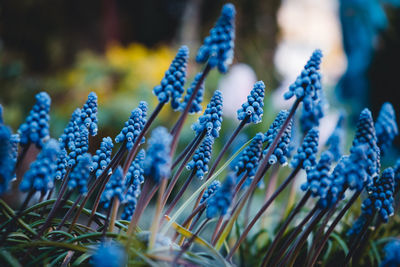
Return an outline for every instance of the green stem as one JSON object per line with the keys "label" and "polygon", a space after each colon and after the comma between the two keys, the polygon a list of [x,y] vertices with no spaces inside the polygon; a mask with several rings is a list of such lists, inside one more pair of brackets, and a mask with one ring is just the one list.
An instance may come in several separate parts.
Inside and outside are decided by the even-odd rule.
{"label": "green stem", "polygon": [[56,230],[60,230],[71,215],[74,209],[75,209],[79,202],[82,196],[82,194],[79,194],[79,195],[72,206],[70,208],[60,223],[57,227]]}

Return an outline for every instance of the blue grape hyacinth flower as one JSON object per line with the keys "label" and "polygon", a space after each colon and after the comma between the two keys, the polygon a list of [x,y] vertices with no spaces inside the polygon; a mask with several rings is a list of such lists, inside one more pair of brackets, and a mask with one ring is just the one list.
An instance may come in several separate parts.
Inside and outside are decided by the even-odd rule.
{"label": "blue grape hyacinth flower", "polygon": [[170,153],[172,137],[169,133],[166,128],[162,127],[158,127],[152,131],[151,136],[148,143],[149,143],[148,148],[144,162],[144,177],[152,179],[154,183],[160,183],[161,179],[165,179],[169,177],[170,173],[171,158]]}
{"label": "blue grape hyacinth flower", "polygon": [[331,182],[329,175],[330,175],[330,170],[333,160],[333,155],[328,151],[324,151],[321,155],[320,159],[315,167],[307,171],[307,181],[301,185],[301,189],[304,191],[310,190],[312,197],[320,197],[325,198],[328,192]]}
{"label": "blue grape hyacinth flower", "polygon": [[68,166],[71,168],[76,165],[82,155],[83,155],[88,151],[89,145],[89,132],[85,125],[80,125],[79,127],[77,123],[75,123],[74,128],[74,139],[73,145],[71,145],[70,151],[68,155]]}
{"label": "blue grape hyacinth flower", "polygon": [[12,136],[11,131],[5,124],[0,123],[0,196],[8,190],[10,181],[14,178],[14,171],[15,161],[12,155],[12,144],[11,140]]}
{"label": "blue grape hyacinth flower", "polygon": [[377,144],[381,151],[381,154],[384,154],[391,146],[394,139],[398,134],[398,125],[397,127],[395,112],[393,106],[389,102],[385,102],[382,106],[376,122],[375,127],[377,139]]}
{"label": "blue grape hyacinth flower", "polygon": [[45,143],[41,151],[34,162],[32,162],[28,171],[24,175],[20,185],[20,190],[23,192],[36,191],[40,191],[41,193],[45,193],[50,190],[54,187],[54,180],[55,174],[57,167],[56,161],[58,156],[60,152],[60,145],[55,139],[51,139]]}
{"label": "blue grape hyacinth flower", "polygon": [[395,192],[397,193],[400,189],[400,159],[397,159],[397,160],[393,168],[394,170],[395,176],[394,180],[395,178]]}
{"label": "blue grape hyacinth flower", "polygon": [[257,124],[261,122],[263,113],[265,89],[265,85],[263,81],[259,81],[254,84],[253,89],[247,97],[247,102],[245,102],[237,112],[238,116],[238,120],[240,121],[244,120],[248,115],[247,123],[252,123]]}
{"label": "blue grape hyacinth flower", "polygon": [[107,241],[103,241],[96,249],[94,253],[91,258],[91,262],[92,266],[97,267],[122,267],[126,266],[127,262],[127,255],[122,245],[116,242],[112,241],[111,242]]}
{"label": "blue grape hyacinth flower", "polygon": [[400,266],[400,239],[395,239],[386,244],[384,248],[385,253],[385,257],[381,263],[380,267],[396,267]]}
{"label": "blue grape hyacinth flower", "polygon": [[168,70],[165,73],[165,75],[160,84],[153,88],[153,92],[157,97],[160,103],[167,103],[171,100],[171,107],[175,110],[180,109],[180,100],[184,91],[184,86],[186,78],[186,73],[187,63],[189,55],[189,50],[187,46],[182,46],[178,51]]}
{"label": "blue grape hyacinth flower", "polygon": [[289,86],[289,90],[284,95],[284,99],[289,99],[296,95],[297,100],[302,100],[304,109],[307,111],[311,111],[313,107],[314,102],[320,97],[321,83],[321,75],[319,71],[322,57],[322,51],[318,49],[313,52],[313,53],[299,76],[297,78],[295,82]]}
{"label": "blue grape hyacinth flower", "polygon": [[69,176],[68,185],[69,189],[71,190],[78,189],[79,193],[83,194],[87,192],[87,186],[90,175],[90,168],[92,164],[92,158],[90,154],[89,153],[85,153],[78,158],[76,166],[73,168]]}
{"label": "blue grape hyacinth flower", "polygon": [[327,140],[325,146],[327,146],[329,151],[331,152],[333,156],[335,161],[339,160],[343,153],[343,146],[345,134],[344,129],[344,119],[345,121],[344,113],[340,113],[336,126],[334,130]]}
{"label": "blue grape hyacinth flower", "polygon": [[208,164],[211,158],[212,154],[212,147],[214,143],[214,138],[210,136],[207,136],[202,142],[200,146],[195,152],[193,156],[191,161],[187,164],[187,169],[195,171],[196,176],[200,179],[203,179],[205,174],[208,172]]}
{"label": "blue grape hyacinth flower", "polygon": [[343,174],[346,180],[346,184],[350,190],[362,191],[366,186],[372,185],[372,177],[368,174],[369,163],[368,156],[370,149],[365,145],[359,145],[352,148],[351,153],[348,159],[345,163],[345,168],[344,166]]}
{"label": "blue grape hyacinth flower", "polygon": [[264,134],[260,133],[257,133],[251,142],[249,146],[245,148],[245,149],[240,155],[236,164],[234,168],[235,172],[238,177],[243,173],[246,172],[250,178],[254,176],[258,167],[261,156],[264,137]]}
{"label": "blue grape hyacinth flower", "polygon": [[371,178],[375,177],[379,175],[380,165],[380,150],[377,144],[377,140],[373,121],[371,112],[366,108],[360,113],[359,119],[357,123],[355,136],[353,142],[350,152],[352,153],[355,148],[360,145],[366,144],[368,148],[366,152],[368,160],[368,166],[367,170],[368,174]]}
{"label": "blue grape hyacinth flower", "polygon": [[211,197],[215,194],[214,193],[218,191],[221,186],[221,185],[220,181],[216,180],[210,184],[205,192],[204,192],[202,197],[200,201],[200,205],[206,201]]}
{"label": "blue grape hyacinth flower", "polygon": [[201,134],[205,130],[209,136],[210,135],[216,139],[219,135],[219,131],[221,127],[222,121],[222,114],[223,100],[221,91],[216,90],[208,105],[203,114],[199,117],[198,122],[192,125],[192,129],[196,132],[197,135]]}
{"label": "blue grape hyacinth flower", "polygon": [[68,155],[66,149],[62,146],[64,145],[60,144],[61,148],[61,150],[57,159],[57,167],[55,177],[58,181],[59,180],[63,179],[66,173],[66,169],[68,165]]}
{"label": "blue grape hyacinth flower", "polygon": [[[91,172],[95,174],[96,178],[100,176],[103,171],[111,161],[111,157],[113,146],[114,146],[111,138],[109,137],[104,137],[100,145],[100,148],[96,150],[96,154],[92,157],[92,165],[90,168]],[[112,170],[110,169],[110,174]]]}
{"label": "blue grape hyacinth flower", "polygon": [[128,187],[130,185],[137,181],[141,184],[144,183],[144,162],[145,156],[146,154],[144,149],[140,150],[136,157],[132,162],[130,166],[126,175],[126,183]]}
{"label": "blue grape hyacinth flower", "polygon": [[297,152],[294,156],[290,164],[292,168],[295,168],[301,165],[301,168],[305,170],[309,170],[310,169],[316,165],[316,154],[318,151],[319,132],[317,128],[312,128],[307,134],[304,139],[302,145],[298,148]]}
{"label": "blue grape hyacinth flower", "polygon": [[138,183],[138,180],[134,180],[133,184],[129,186],[128,190],[124,198],[124,207],[123,212],[121,215],[121,219],[124,220],[131,220],[132,216],[133,215],[136,208],[136,205],[141,192],[140,183]]}
{"label": "blue grape hyacinth flower", "polygon": [[0,103],[0,124],[3,124],[4,123],[3,114],[3,107]]}
{"label": "blue grape hyacinth flower", "polygon": [[98,125],[97,112],[97,96],[94,92],[90,92],[92,93],[89,93],[88,98],[81,111],[79,115],[80,123],[81,124],[85,125],[89,131],[90,135],[93,136],[97,135],[98,128],[97,123]]}
{"label": "blue grape hyacinth flower", "polygon": [[[292,118],[280,139],[276,147],[268,160],[270,165],[274,164],[278,162],[283,165],[287,164],[287,154],[289,150],[289,146],[291,139],[291,129],[293,122]],[[268,143],[264,149],[263,154],[267,154],[270,147],[273,141],[279,132],[281,127],[288,116],[289,112],[285,110],[281,110],[278,114],[274,121],[271,125],[269,129],[264,135],[264,143]]]}
{"label": "blue grape hyacinth flower", "polygon": [[227,72],[229,65],[232,63],[234,54],[235,25],[235,16],[236,12],[233,4],[228,3],[223,6],[220,16],[214,27],[210,31],[210,35],[204,39],[204,43],[199,49],[195,60],[199,63],[205,63],[208,59],[208,64],[212,67],[218,67],[218,70],[222,73]]}
{"label": "blue grape hyacinth flower", "polygon": [[106,186],[101,198],[101,204],[102,202],[104,208],[109,208],[112,200],[116,197],[121,203],[124,199],[124,188],[125,188],[123,172],[122,168],[119,165],[116,170],[115,170]]}
{"label": "blue grape hyacinth flower", "polygon": [[[204,80],[201,84],[197,93],[188,112],[191,114],[198,113],[202,111],[202,107],[201,104],[203,100],[204,90]],[[183,111],[186,107],[187,103],[188,103],[195,88],[200,80],[200,78],[202,75],[202,73],[198,73],[195,77],[194,80],[190,86],[187,90],[187,92],[180,106],[179,110]]]}
{"label": "blue grape hyacinth flower", "polygon": [[231,203],[233,195],[233,192],[236,182],[235,183],[236,178],[233,174],[229,174],[226,179],[221,186],[213,195],[207,202],[206,217],[209,219],[216,217],[218,215],[222,216],[226,214]]}
{"label": "blue grape hyacinth flower", "polygon": [[80,121],[80,116],[81,110],[82,109],[78,108],[72,113],[70,120],[65,128],[63,133],[60,137],[59,140],[63,147],[71,149],[72,146],[73,148],[74,136],[74,125],[76,122],[77,126]]}
{"label": "blue grape hyacinth flower", "polygon": [[375,210],[379,215],[379,217],[383,222],[387,223],[390,215],[391,217],[394,213],[394,206],[393,208],[394,200],[394,170],[391,168],[386,168],[382,173],[381,177],[374,180],[374,185],[368,188],[370,192],[368,198],[363,201],[362,208],[362,212],[371,217]]}
{"label": "blue grape hyacinth flower", "polygon": [[[133,110],[129,119],[125,124],[125,125],[119,134],[116,137],[114,142],[119,143],[126,141],[126,149],[131,150],[133,146],[144,127],[146,123],[147,107],[147,103],[142,101],[139,105],[139,107]],[[143,137],[140,143],[144,143],[145,139]]]}
{"label": "blue grape hyacinth flower", "polygon": [[367,216],[365,214],[361,214],[359,218],[354,222],[351,228],[347,231],[346,235],[350,237],[351,236],[357,236],[361,231],[365,224],[368,220]]}
{"label": "blue grape hyacinth flower", "polygon": [[306,110],[304,106],[303,105],[302,112],[300,118],[300,123],[301,129],[303,133],[307,133],[308,131],[314,127],[318,127],[320,123],[319,124],[320,119],[324,117],[325,100],[322,95],[322,89],[321,91],[321,95],[319,99],[315,101],[314,102],[312,107],[311,110]]}
{"label": "blue grape hyacinth flower", "polygon": [[18,132],[21,138],[20,143],[21,145],[26,146],[31,143],[36,145],[38,148],[42,148],[44,143],[49,137],[49,121],[50,117],[49,114],[51,102],[50,96],[46,92],[42,92],[35,95],[36,102],[29,114],[24,123],[19,127]]}

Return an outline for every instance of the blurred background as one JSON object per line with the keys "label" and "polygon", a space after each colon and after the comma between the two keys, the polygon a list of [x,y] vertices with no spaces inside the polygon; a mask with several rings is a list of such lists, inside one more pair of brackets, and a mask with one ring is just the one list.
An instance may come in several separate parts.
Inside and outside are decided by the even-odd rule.
{"label": "blurred background", "polygon": [[[140,100],[149,101],[151,111],[156,104],[156,99],[152,94],[152,88],[159,83],[180,45],[187,44],[191,49],[187,86],[201,68],[192,60],[203,39],[215,22],[225,1],[213,0],[156,0],[138,1],[106,0],[96,1],[58,0],[20,1],[4,0],[0,2],[0,103],[5,107],[4,120],[16,130],[31,108],[36,93],[45,89],[52,97],[51,124],[52,135],[56,137],[61,134],[74,109],[83,105],[89,92],[94,91],[99,95],[99,135],[94,142],[99,142],[103,136],[116,136],[127,119]],[[258,131],[265,132],[279,109],[288,108],[291,101],[284,101],[282,95],[299,73],[313,50],[320,47],[324,54],[322,69],[324,89],[326,95],[325,116],[321,122],[321,144],[329,136],[335,126],[339,110],[345,110],[350,118],[347,122],[350,132],[359,113],[363,107],[369,107],[376,118],[383,102],[390,100],[399,113],[397,72],[400,59],[400,0],[245,0],[233,2],[237,8],[235,56],[234,63],[227,74],[223,76],[214,70],[207,80],[204,107],[215,89],[222,89],[225,98],[224,123],[220,140],[216,145],[221,146],[227,133],[237,125],[236,112],[256,80],[263,80],[267,86],[265,113],[263,123],[245,130],[242,140],[252,136]],[[178,114],[166,108],[158,119],[160,124],[171,127]],[[194,137],[187,122],[180,143],[181,148]],[[387,156],[387,160],[392,163],[395,157]],[[191,123],[198,119],[196,115],[190,118]]]}

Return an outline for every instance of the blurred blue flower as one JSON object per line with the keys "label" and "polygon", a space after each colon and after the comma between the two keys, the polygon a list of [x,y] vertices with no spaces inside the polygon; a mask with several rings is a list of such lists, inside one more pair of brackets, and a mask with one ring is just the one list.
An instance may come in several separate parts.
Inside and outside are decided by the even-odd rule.
{"label": "blurred blue flower", "polygon": [[11,138],[12,136],[11,131],[8,127],[1,123],[0,124],[0,196],[8,190],[10,181],[14,178],[14,171],[15,161],[12,155],[12,145]]}
{"label": "blurred blue flower", "polygon": [[330,170],[332,163],[333,159],[333,155],[328,151],[326,151],[321,154],[321,157],[316,166],[308,171],[307,172],[307,181],[301,185],[301,189],[304,191],[310,190],[313,197],[319,197],[324,198],[327,196],[328,190],[332,182],[329,176],[330,174]]}
{"label": "blurred blue flower", "polygon": [[395,112],[392,105],[388,101],[382,105],[379,115],[375,124],[376,135],[377,139],[377,144],[380,149],[382,155],[389,149],[392,144],[394,139],[398,134],[398,125],[397,127]]}
{"label": "blurred blue flower", "polygon": [[320,97],[321,83],[321,75],[319,71],[321,62],[322,54],[322,50],[316,49],[313,53],[304,68],[300,75],[297,77],[295,82],[289,86],[289,90],[284,95],[284,99],[291,99],[294,95],[298,99],[303,101],[303,106],[305,111],[312,111],[313,105],[316,100]]}
{"label": "blurred blue flower", "polygon": [[[204,81],[203,81],[194,99],[190,108],[189,109],[189,114],[197,113],[202,111],[202,107],[201,104],[203,100],[204,90]],[[187,92],[181,104],[179,110],[183,111],[185,108],[192,94],[202,75],[202,73],[198,73],[195,77],[189,88],[188,87]]]}
{"label": "blurred blue flower", "polygon": [[303,141],[302,145],[297,149],[297,154],[295,154],[290,164],[292,168],[296,168],[300,163],[302,169],[308,170],[315,166],[316,164],[316,154],[318,151],[319,132],[317,128],[311,128],[313,129],[309,130]]}
{"label": "blurred blue flower", "polygon": [[[146,123],[147,107],[147,103],[143,101],[139,104],[139,107],[133,110],[129,119],[125,124],[125,125],[119,134],[116,137],[114,142],[119,143],[126,141],[126,146],[128,150],[132,150],[133,146],[144,127]],[[143,137],[140,143],[144,143],[145,139]]]}
{"label": "blurred blue flower", "polygon": [[385,253],[385,257],[381,263],[380,267],[396,267],[400,266],[400,239],[396,239],[392,241],[385,245],[384,249]]}
{"label": "blurred blue flower", "polygon": [[[104,137],[100,145],[100,148],[96,150],[96,154],[92,157],[92,164],[90,168],[91,172],[95,174],[96,178],[100,176],[100,175],[107,166],[111,161],[111,157],[113,146],[114,146],[111,138],[109,137]],[[113,172],[110,168],[109,173]]]}
{"label": "blurred blue flower", "polygon": [[111,242],[107,241],[103,241],[97,248],[93,255],[91,259],[91,265],[94,267],[125,267],[127,263],[127,256],[123,246],[116,242],[112,241]]}
{"label": "blurred blue flower", "polygon": [[28,171],[24,175],[20,185],[20,189],[22,192],[35,191],[40,191],[41,193],[45,193],[50,190],[54,187],[54,181],[55,173],[57,166],[56,161],[58,156],[60,152],[60,145],[55,139],[51,139],[45,143],[41,151],[34,162],[32,162]]}
{"label": "blurred blue flower", "polygon": [[222,121],[222,110],[223,102],[222,93],[218,90],[216,90],[208,105],[203,114],[199,117],[198,122],[192,125],[192,129],[196,132],[197,135],[201,134],[205,129],[208,135],[210,135],[216,139],[219,135],[219,131],[221,127]]}
{"label": "blurred blue flower", "polygon": [[241,107],[237,112],[238,116],[238,120],[240,121],[244,120],[248,115],[249,117],[247,123],[252,123],[257,124],[261,122],[263,113],[265,85],[264,85],[263,81],[259,81],[255,83],[253,88],[250,93],[251,94],[247,96],[247,102],[243,103]]}
{"label": "blurred blue flower", "polygon": [[151,136],[148,143],[148,148],[145,159],[144,164],[144,177],[152,179],[154,183],[159,183],[162,179],[166,179],[169,177],[171,164],[170,147],[172,140],[172,136],[168,132],[166,128],[162,127],[157,127],[152,131]]}
{"label": "blurred blue flower", "polygon": [[[293,122],[292,118],[289,123],[279,141],[274,151],[271,155],[269,159],[269,163],[270,165],[274,164],[278,162],[283,165],[287,164],[287,154],[289,150],[289,146],[291,139],[291,129]],[[268,143],[267,144],[264,149],[263,154],[267,154],[270,146],[280,130],[281,127],[288,116],[289,112],[285,110],[281,110],[278,114],[274,121],[271,125],[269,129],[264,135],[264,143]]]}
{"label": "blurred blue flower", "polygon": [[118,166],[110,178],[101,197],[101,202],[104,208],[109,208],[111,203],[115,196],[121,203],[124,199],[124,188],[125,188],[123,172],[122,167]]}
{"label": "blurred blue flower", "polygon": [[221,185],[220,181],[216,180],[209,185],[207,189],[204,193],[200,201],[200,204],[204,203],[208,199],[213,196],[214,193],[218,191],[221,186]]}
{"label": "blurred blue flower", "polygon": [[345,113],[341,112],[338,119],[335,129],[327,140],[325,146],[327,146],[329,151],[331,152],[333,156],[335,161],[339,160],[343,153],[343,147],[345,135],[344,128],[344,123],[345,119],[344,114]]}
{"label": "blurred blue flower", "polygon": [[171,99],[171,107],[175,110],[180,109],[180,100],[184,91],[184,86],[186,77],[186,73],[187,63],[189,55],[189,50],[187,46],[182,46],[178,51],[176,56],[172,62],[169,68],[165,73],[165,75],[161,82],[161,84],[154,87],[153,92],[157,97],[160,103],[168,103]]}
{"label": "blurred blue flower", "polygon": [[203,179],[205,174],[208,172],[208,164],[211,158],[212,154],[212,147],[214,142],[214,138],[210,136],[207,136],[202,142],[198,149],[195,152],[193,156],[191,161],[187,164],[187,169],[195,171],[196,176],[200,179]]}
{"label": "blurred blue flower", "polygon": [[235,8],[233,4],[228,3],[223,6],[220,16],[214,27],[210,31],[210,35],[204,39],[204,43],[199,49],[196,58],[197,63],[205,63],[208,59],[208,63],[212,68],[217,66],[219,71],[223,73],[227,72],[229,66],[233,60],[234,50],[235,28]]}
{"label": "blurred blue flower", "polygon": [[49,121],[50,117],[49,114],[51,102],[50,96],[46,92],[42,92],[35,95],[36,102],[29,114],[24,123],[19,126],[18,132],[20,136],[20,144],[25,146],[31,143],[35,144],[38,148],[42,148],[44,143],[49,137]]}
{"label": "blurred blue flower", "polygon": [[73,148],[74,136],[74,126],[75,122],[78,126],[79,125],[81,109],[77,108],[72,114],[69,122],[65,128],[63,133],[60,137],[59,140],[63,147],[71,149],[72,146]]}
{"label": "blurred blue flower", "polygon": [[365,224],[367,223],[368,219],[365,215],[366,214],[361,214],[359,218],[354,222],[351,228],[347,231],[346,235],[349,236],[357,236],[361,231]]}
{"label": "blurred blue flower", "polygon": [[141,185],[144,181],[144,162],[145,156],[146,154],[144,149],[143,149],[139,151],[139,152],[136,156],[136,157],[132,162],[130,166],[126,175],[126,182],[127,186],[137,182]]}
{"label": "blurred blue flower", "polygon": [[311,110],[306,110],[304,106],[303,105],[302,112],[300,118],[300,123],[301,129],[303,133],[307,133],[308,131],[314,127],[318,127],[320,119],[323,118],[324,114],[325,101],[327,101],[323,98],[322,89],[321,91],[321,95],[313,104]]}
{"label": "blurred blue flower", "polygon": [[69,189],[72,190],[76,188],[77,188],[80,194],[83,194],[87,192],[87,185],[90,175],[90,169],[92,162],[92,158],[90,154],[89,153],[85,153],[78,158],[76,166],[73,168],[69,176],[68,185]]}
{"label": "blurred blue flower", "polygon": [[231,203],[233,195],[233,191],[235,186],[235,175],[229,174],[226,179],[221,186],[209,199],[207,203],[206,217],[210,219],[215,217],[218,215],[222,216],[226,214]]}

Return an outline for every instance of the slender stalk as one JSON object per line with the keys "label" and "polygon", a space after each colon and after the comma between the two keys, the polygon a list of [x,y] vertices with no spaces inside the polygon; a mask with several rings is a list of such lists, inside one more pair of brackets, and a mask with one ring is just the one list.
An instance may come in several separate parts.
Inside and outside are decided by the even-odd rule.
{"label": "slender stalk", "polygon": [[173,170],[186,155],[190,149],[191,149],[193,145],[197,140],[200,136],[201,135],[196,135],[195,137],[176,158],[172,165],[171,166],[171,170]]}
{"label": "slender stalk", "polygon": [[319,210],[314,216],[307,227],[302,233],[298,240],[297,240],[293,246],[287,253],[284,257],[282,261],[278,266],[292,266],[298,255],[303,245],[307,239],[309,235],[316,225],[320,220],[326,213],[327,209],[323,210]]}
{"label": "slender stalk", "polygon": [[111,210],[114,202],[116,198],[117,197],[113,197],[111,200],[111,202],[109,208],[107,210],[106,219],[104,223],[104,226],[102,234],[103,235],[103,239],[105,239],[106,233],[108,228],[110,217]]}
{"label": "slender stalk", "polygon": [[357,266],[362,255],[362,254],[369,243],[369,240],[373,232],[377,230],[382,222],[379,218],[378,221],[374,226],[375,227],[370,227],[366,233],[363,237],[361,241],[359,246],[354,253],[354,258],[353,256],[352,264],[355,266]]}
{"label": "slender stalk", "polygon": [[71,215],[74,209],[75,209],[82,197],[82,194],[80,194],[75,201],[63,218],[62,220],[57,227],[56,230],[60,230],[65,223]]}
{"label": "slender stalk", "polygon": [[303,196],[299,202],[291,212],[288,217],[285,221],[283,225],[281,227],[279,231],[274,238],[273,242],[269,247],[263,260],[262,266],[265,267],[267,266],[269,261],[271,258],[276,247],[281,239],[287,228],[294,218],[305,204],[311,195],[311,191],[308,190]]}
{"label": "slender stalk", "polygon": [[[206,202],[208,201],[205,201],[195,209],[193,211],[185,220],[182,224],[182,226],[188,228],[187,226],[191,223],[192,219],[200,212],[204,211],[204,210],[206,206]],[[175,242],[176,238],[178,237],[178,233],[177,233],[172,240]]]}
{"label": "slender stalk", "polygon": [[286,239],[284,243],[280,248],[280,250],[276,253],[277,257],[268,265],[270,266],[275,266],[280,259],[284,254],[291,244],[302,230],[305,225],[314,215],[319,210],[318,206],[314,206],[314,207],[301,222],[297,225],[295,229]]}
{"label": "slender stalk", "polygon": [[207,64],[202,72],[202,74],[199,79],[189,99],[176,124],[177,125],[172,128],[176,128],[176,129],[173,135],[173,139],[171,145],[171,154],[172,156],[175,152],[176,148],[179,138],[181,132],[189,111],[195,98],[196,97],[199,90],[206,77],[212,68],[209,64]]}
{"label": "slender stalk", "polygon": [[48,193],[47,198],[46,196],[46,200],[49,200],[51,197],[54,191],[54,186]]}
{"label": "slender stalk", "polygon": [[186,243],[182,246],[180,251],[173,261],[172,266],[176,266],[177,263],[179,259],[187,250],[196,238],[204,228],[210,220],[208,217],[207,219],[205,219],[196,231]]}
{"label": "slender stalk", "polygon": [[109,227],[108,232],[113,232],[117,215],[118,211],[118,208],[120,203],[119,199],[114,197],[114,199],[113,204],[111,210],[112,208],[111,214]]}
{"label": "slender stalk", "polygon": [[[167,210],[164,215],[165,218],[165,215],[169,215],[186,190],[193,179],[195,175],[195,171],[194,169],[186,180],[184,184],[180,190],[174,198],[170,204]],[[165,206],[166,199],[164,200],[164,204]]]}
{"label": "slender stalk", "polygon": [[227,257],[227,260],[231,260],[231,259],[233,255],[247,236],[250,231],[255,224],[262,215],[272,203],[276,198],[289,184],[295,177],[297,174],[301,169],[302,164],[300,163],[292,172],[286,179],[271,196],[264,204],[240,236],[238,240],[230,251]]}
{"label": "slender stalk", "polygon": [[222,214],[219,218],[219,219],[215,227],[215,229],[212,235],[211,242],[214,247],[216,240],[216,238],[218,231],[220,228],[222,224],[224,216],[223,218]]}
{"label": "slender stalk", "polygon": [[351,199],[348,201],[346,205],[340,212],[330,226],[324,236],[316,251],[310,261],[310,264],[307,266],[314,266],[318,258],[330,236],[336,226],[346,213],[349,209],[354,203],[357,199],[361,193],[361,191],[356,191],[353,195]]}
{"label": "slender stalk", "polygon": [[204,130],[186,155],[182,163],[174,175],[169,184],[163,197],[162,203],[162,207],[165,205],[171,193],[179,178],[196,149],[204,137],[206,133]]}
{"label": "slender stalk", "polygon": [[164,195],[168,179],[165,177],[160,178],[162,179],[158,195],[156,206],[155,215],[154,215],[152,224],[150,230],[151,233],[150,238],[148,250],[149,248],[150,250],[154,247],[158,230],[159,226],[159,224],[163,206],[163,195]]}

